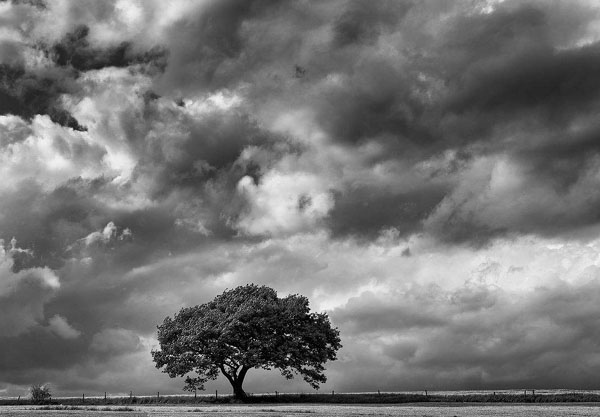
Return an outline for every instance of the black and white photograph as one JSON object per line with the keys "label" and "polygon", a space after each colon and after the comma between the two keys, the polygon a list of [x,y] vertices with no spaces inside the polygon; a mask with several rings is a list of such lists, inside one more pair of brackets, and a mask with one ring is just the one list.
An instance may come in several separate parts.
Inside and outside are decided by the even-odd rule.
{"label": "black and white photograph", "polygon": [[600,416],[600,2],[593,0],[0,0],[0,415],[8,417],[138,417],[429,416]]}

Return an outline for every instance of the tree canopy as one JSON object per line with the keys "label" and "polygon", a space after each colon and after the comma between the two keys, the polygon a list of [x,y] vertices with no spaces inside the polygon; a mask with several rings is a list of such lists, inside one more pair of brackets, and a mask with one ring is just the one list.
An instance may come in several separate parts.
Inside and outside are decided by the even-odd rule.
{"label": "tree canopy", "polygon": [[329,360],[335,360],[337,350],[341,347],[339,331],[332,326],[326,313],[310,313],[308,298],[300,295],[291,295],[278,299],[276,291],[269,287],[250,284],[226,291],[208,303],[183,309],[172,318],[168,316],[158,328],[158,339],[161,349],[152,352],[154,363],[171,377],[185,376],[190,373],[195,374],[186,378],[186,390],[203,389],[206,382],[217,378],[220,371],[232,385],[235,396],[242,399],[246,396],[242,386],[247,371],[253,368],[278,369],[285,378],[290,379],[296,374],[300,374],[306,382],[316,389],[326,381],[324,363]]}

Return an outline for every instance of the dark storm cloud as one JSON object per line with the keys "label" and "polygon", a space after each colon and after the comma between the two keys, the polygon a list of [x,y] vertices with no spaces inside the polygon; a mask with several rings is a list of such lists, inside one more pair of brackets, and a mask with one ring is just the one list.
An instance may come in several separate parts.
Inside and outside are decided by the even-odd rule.
{"label": "dark storm cloud", "polygon": [[[533,207],[517,207],[510,222],[497,226],[484,221],[479,224],[469,221],[460,208],[446,218],[448,223],[457,222],[460,233],[443,234],[443,238],[461,241],[477,240],[508,232],[554,234],[575,227],[596,224],[598,220],[592,209],[592,204],[559,209],[562,199],[577,199],[582,178],[598,169],[593,162],[598,152],[593,145],[595,126],[581,118],[593,114],[598,107],[598,84],[595,77],[600,63],[597,44],[560,48],[553,36],[551,23],[553,11],[540,5],[502,8],[488,15],[460,18],[449,34],[442,62],[446,64],[448,92],[441,104],[443,111],[440,123],[448,131],[444,134],[451,144],[469,147],[484,155],[508,155],[521,171],[522,186],[514,190],[515,197],[531,188],[545,189],[546,198],[558,201],[545,209],[537,206],[538,216],[532,215]],[[588,189],[588,198],[597,199],[596,190]],[[583,132],[574,133],[572,126],[576,124]],[[576,33],[579,29],[575,24],[572,30]]]}
{"label": "dark storm cloud", "polygon": [[379,61],[375,58],[371,62],[361,63],[356,72],[348,81],[349,88],[344,84],[323,92],[323,96],[317,98],[318,113],[321,125],[337,140],[354,143],[381,139],[385,140],[392,136],[389,145],[396,152],[404,150],[416,142],[418,147],[426,146],[432,139],[426,129],[422,127],[419,120],[424,110],[423,106],[416,98],[412,97],[411,87],[412,81],[401,69],[383,60]]}
{"label": "dark storm cloud", "polygon": [[261,19],[270,14],[269,9],[283,9],[279,3],[268,0],[256,0],[250,1],[227,0],[208,2],[206,9],[198,11],[196,16],[186,17],[187,21],[180,25],[174,25],[169,37],[172,47],[169,63],[165,76],[166,82],[171,83],[185,91],[184,86],[191,87],[195,89],[204,88],[211,90],[215,88],[227,87],[229,83],[236,84],[239,80],[234,77],[242,75],[239,66],[240,62],[257,58],[249,56],[245,48],[246,40],[242,32],[242,25],[251,19]]}
{"label": "dark storm cloud", "polygon": [[396,194],[386,190],[378,190],[372,187],[362,187],[354,189],[347,193],[336,196],[335,205],[329,214],[329,226],[334,235],[338,236],[353,235],[370,239],[376,238],[383,229],[393,227],[400,231],[404,236],[420,231],[422,227],[422,223],[442,199],[447,191],[442,187],[432,187]]}
{"label": "dark storm cloud", "polygon": [[[10,64],[2,63],[0,67],[0,114],[14,114],[30,120],[37,114],[47,114],[55,123],[82,131],[86,130],[62,105],[60,101],[61,95],[75,93],[77,88],[73,79],[77,75],[67,70],[53,69],[42,71],[29,71],[22,65],[14,63]],[[165,51],[159,48],[155,48],[145,52],[134,52],[130,43],[125,42],[120,45],[103,49],[91,47],[86,40],[89,30],[86,26],[79,26],[75,31],[66,35],[64,40],[52,47],[49,53],[56,64],[60,67],[71,67],[79,71],[93,70],[111,66],[122,67],[138,64],[148,64],[160,70],[164,67]]]}
{"label": "dark storm cloud", "polygon": [[[535,166],[534,178],[524,177],[523,186],[533,181],[536,187],[558,192],[558,199],[567,199],[579,179],[595,169],[594,161],[597,154],[590,139],[588,148],[572,136],[571,126],[585,115],[592,115],[598,105],[598,84],[595,77],[600,63],[597,44],[565,47],[559,42],[571,41],[570,35],[557,20],[556,12],[543,4],[521,5],[508,4],[486,14],[473,14],[451,18],[441,31],[439,39],[431,40],[416,37],[409,22],[411,17],[419,18],[418,8],[413,7],[383,16],[373,13],[361,15],[360,22],[373,28],[383,25],[382,19],[394,15],[398,36],[385,39],[404,59],[395,61],[388,56],[374,56],[368,61],[343,57],[339,28],[335,28],[331,54],[341,58],[338,64],[330,63],[330,70],[343,75],[343,82],[319,90],[311,100],[320,126],[327,131],[333,140],[348,144],[378,143],[382,150],[380,156],[371,160],[374,165],[382,160],[427,161],[449,150],[468,155],[472,162],[491,155],[506,155],[526,171]],[[384,190],[371,192],[367,202],[360,198],[360,191],[351,192],[347,210],[344,199],[338,199],[329,217],[330,226],[338,235],[372,233],[407,222],[409,231],[434,212],[433,207],[446,195],[448,199],[454,199],[455,178],[449,177],[446,189],[423,189],[417,192],[426,203],[407,216],[401,197],[396,201]],[[495,225],[482,220],[481,224],[471,221],[459,206],[445,214],[445,222],[457,224],[456,230],[447,227],[432,229],[443,240],[480,244],[495,236],[513,232],[554,234],[570,228],[598,223],[591,204],[585,208],[581,205],[573,216],[562,214],[558,220],[556,210],[542,211],[533,222],[528,212],[534,207],[520,207],[507,224]],[[573,12],[557,19],[571,22],[571,31],[578,34],[586,18]],[[365,204],[384,209],[390,215],[374,215],[366,221],[361,209]],[[368,33],[359,35],[359,27],[347,31],[345,40],[362,38],[368,44],[374,35]],[[306,65],[312,77],[326,76],[329,72],[317,73]],[[352,51],[357,56],[368,56],[367,48]],[[340,16],[339,26],[351,14]],[[525,190],[515,189],[515,196]],[[424,52],[413,52],[420,47]]]}
{"label": "dark storm cloud", "polygon": [[[516,7],[511,4],[484,15],[475,14],[451,19],[439,40],[430,43],[426,54],[408,55],[401,65],[394,64],[386,57],[372,63],[355,65],[349,82],[324,92],[316,101],[320,123],[334,139],[356,143],[375,142],[383,146],[382,158],[425,161],[449,150],[466,153],[473,162],[491,155],[507,156],[524,169],[523,188],[528,184],[547,191],[548,199],[555,191],[560,201],[577,192],[578,180],[596,170],[593,132],[588,139],[580,140],[572,132],[572,124],[579,124],[584,115],[592,115],[599,105],[596,75],[600,63],[597,44],[564,48],[559,45],[551,25],[553,10],[543,5],[524,5]],[[576,215],[561,214],[559,219],[555,208],[541,209],[536,220],[529,216],[534,207],[518,207],[510,222],[499,225],[473,219],[461,207],[472,204],[466,199],[444,214],[445,227],[432,229],[442,240],[481,243],[494,236],[512,232],[554,234],[569,229],[598,223],[592,204],[575,208]],[[382,228],[400,223],[407,217],[402,208],[402,201],[390,204],[389,194],[372,192],[369,204],[375,207],[388,207],[391,214],[396,207],[397,217],[373,216]],[[343,220],[349,213],[338,204],[329,216],[333,229],[339,233],[341,224],[354,224]],[[420,191],[423,201],[441,201],[438,189]],[[426,203],[413,219],[422,220],[435,211]],[[454,199],[456,190],[446,187],[446,199]],[[360,209],[358,204],[355,210],[357,222],[363,224]],[[526,190],[520,187],[514,190],[515,196]],[[356,228],[347,232],[361,234]],[[399,33],[407,34],[400,25]],[[528,174],[533,165],[535,173]],[[593,190],[592,199],[598,194]]]}
{"label": "dark storm cloud", "polygon": [[[43,0],[10,0],[11,2],[12,3],[17,5],[21,4],[30,5],[40,9],[45,9],[46,7],[46,2]],[[9,1],[7,0],[2,0],[5,1]]]}
{"label": "dark storm cloud", "polygon": [[549,132],[546,139],[541,143],[515,151],[515,158],[520,159],[529,164],[531,175],[541,179],[545,179],[551,182],[556,189],[565,191],[576,184],[588,167],[594,163],[594,159],[600,150],[600,126],[592,121],[588,126],[576,132],[568,132],[553,134]]}
{"label": "dark storm cloud", "polygon": [[13,337],[25,332],[43,318],[43,306],[54,294],[59,285],[58,280],[52,271],[38,268],[14,273],[7,268],[3,252],[2,278],[3,282],[0,292],[2,319],[0,323],[0,328],[5,336]]}
{"label": "dark storm cloud", "polygon": [[87,230],[92,229],[94,223],[101,223],[97,216],[102,215],[94,201],[81,196],[68,187],[62,187],[46,195],[35,182],[25,182],[20,185],[18,192],[13,195],[6,195],[1,204],[3,213],[2,230],[7,236],[18,236],[21,246],[33,249],[33,255],[29,258],[25,258],[23,264],[17,263],[17,267],[46,266],[56,268],[60,266],[65,256],[63,252],[65,247],[78,238],[85,235]]}
{"label": "dark storm cloud", "polygon": [[[46,266],[59,270],[71,256],[87,256],[94,254],[98,262],[98,273],[112,262],[116,268],[127,268],[143,263],[157,254],[177,253],[203,240],[203,236],[176,225],[177,213],[168,202],[153,208],[144,208],[136,210],[115,209],[106,204],[103,197],[107,195],[125,195],[128,190],[115,187],[106,177],[93,180],[73,179],[48,193],[32,182],[21,183],[18,192],[12,195],[8,194],[0,205],[3,215],[0,226],[5,236],[17,236],[20,246],[31,249],[31,253],[16,257],[14,266],[16,270],[38,266]],[[110,221],[116,224],[116,234],[105,242],[85,238],[94,233],[100,233]],[[129,229],[136,238],[122,235],[124,229]],[[116,245],[121,246],[119,251],[114,250]]]}
{"label": "dark storm cloud", "polygon": [[382,31],[391,30],[395,27],[412,6],[412,2],[404,1],[384,1],[369,5],[360,1],[350,1],[345,5],[343,13],[336,20],[333,31],[334,33],[333,39],[335,44],[340,47],[349,46],[355,44],[373,44]]}
{"label": "dark storm cloud", "polygon": [[[365,294],[331,313],[343,332],[359,342],[362,337],[381,338],[380,345],[385,355],[402,366],[403,373],[413,376],[411,381],[383,370],[381,384],[389,384],[388,389],[419,389],[424,380],[442,387],[450,385],[466,389],[476,389],[486,385],[498,388],[512,388],[516,386],[547,387],[572,386],[576,388],[589,387],[598,371],[592,361],[599,344],[599,335],[594,324],[599,314],[594,302],[600,288],[593,280],[583,285],[563,284],[553,288],[540,288],[516,298],[496,288],[463,288],[455,292],[446,292],[430,288],[419,290],[421,294],[408,293],[386,300],[372,294]],[[346,389],[356,388],[352,383],[347,383]],[[374,310],[374,303],[384,306]]]}
{"label": "dark storm cloud", "polygon": [[[538,122],[543,121],[558,129],[563,129],[578,113],[591,111],[598,106],[598,93],[600,85],[594,74],[598,71],[600,64],[600,50],[597,44],[559,52],[547,45],[540,45],[521,51],[515,51],[499,62],[494,58],[472,63],[458,79],[457,85],[450,87],[455,91],[446,107],[449,114],[468,115],[473,118],[480,117],[480,124],[491,123],[490,129],[524,116],[531,117]],[[486,132],[482,125],[476,131],[482,133]]]}
{"label": "dark storm cloud", "polygon": [[137,64],[150,64],[158,70],[163,70],[166,64],[166,51],[160,47],[156,47],[144,53],[140,53],[133,50],[133,45],[129,42],[123,42],[115,46],[109,46],[102,48],[91,46],[88,40],[89,31],[89,27],[85,25],[79,25],[71,32],[66,34],[64,38],[59,42],[51,46],[49,53],[52,59],[58,66],[65,67],[71,67],[79,71],[83,71],[96,70],[107,67],[126,67]]}
{"label": "dark storm cloud", "polygon": [[[373,47],[382,34],[390,35],[401,23],[413,5],[409,3],[393,3],[367,7],[356,2],[342,2],[332,11],[334,5],[324,6],[325,12],[336,16],[335,24],[325,32],[331,39],[313,47],[292,34],[295,30],[318,31],[328,27],[327,19],[317,11],[312,13],[299,7],[283,8],[224,2],[213,5],[202,14],[218,21],[223,12],[229,15],[223,27],[229,28],[228,34],[215,43],[206,31],[211,30],[212,25],[199,25],[200,35],[188,24],[174,35],[174,39],[186,39],[172,46],[169,64],[157,87],[162,92],[166,86],[176,89],[196,89],[204,83],[210,90],[224,84],[234,89],[246,81],[253,81],[247,86],[249,96],[257,105],[284,97],[293,102],[309,105],[317,115],[319,126],[330,134],[333,141],[352,145],[375,141],[384,146],[380,155],[372,158],[372,164],[400,155],[414,161],[434,152],[426,148],[435,140],[422,121],[425,105],[414,91],[417,70],[380,56],[369,56],[368,48]],[[368,193],[373,200],[370,207],[380,207],[385,216],[369,216],[365,210],[363,216],[357,203],[369,204],[358,189],[342,194],[329,217],[332,230],[339,235],[357,234],[376,235],[380,229],[401,224],[406,232],[415,231],[415,222],[421,221],[441,198],[437,190],[428,196],[428,190],[402,193],[397,198],[388,196],[387,190],[374,190]],[[314,87],[335,73],[348,78],[331,87]],[[293,83],[293,67],[302,62],[305,73],[301,79]],[[396,207],[394,203],[423,206],[423,210],[411,209],[410,217],[405,216],[406,207]],[[195,45],[203,50],[192,54],[188,49]],[[203,43],[190,42],[199,37],[209,39]],[[373,218],[372,222],[363,223],[366,218]],[[415,195],[417,201],[406,201]],[[264,146],[265,139],[256,143]],[[210,52],[211,60],[205,57]]]}
{"label": "dark storm cloud", "polygon": [[141,111],[130,111],[125,108],[119,118],[120,126],[126,134],[129,145],[138,159],[132,174],[131,186],[134,190],[137,184],[144,184],[149,198],[172,209],[178,226],[201,230],[215,238],[231,237],[238,233],[235,226],[238,220],[248,209],[248,202],[238,191],[240,180],[245,177],[251,178],[254,184],[259,184],[263,175],[278,160],[287,155],[302,154],[302,147],[286,136],[266,130],[247,107],[234,104],[221,109],[215,100],[235,100],[235,98],[209,98],[208,105],[200,99],[186,100],[179,105],[168,98],[157,96],[150,100],[140,96],[136,101],[143,102]]}
{"label": "dark storm cloud", "polygon": [[[263,131],[247,113],[234,109],[223,111],[213,111],[198,115],[178,108],[162,116],[160,110],[149,105],[146,117],[151,128],[139,150],[143,155],[134,175],[155,177],[156,181],[156,192],[160,194],[174,189],[201,186],[218,175],[231,169],[245,147],[256,145],[267,147],[277,139],[273,134]],[[248,172],[240,172],[237,181]],[[248,174],[253,170],[249,167]]]}
{"label": "dark storm cloud", "polygon": [[[43,329],[38,329],[15,338],[5,339],[2,342],[4,347],[0,367],[10,373],[13,380],[17,383],[26,383],[29,376],[22,378],[17,377],[19,372],[38,368],[63,369],[70,366],[73,362],[79,362],[83,356],[85,351],[82,340],[63,339]],[[44,349],[40,349],[39,346],[44,346]]]}
{"label": "dark storm cloud", "polygon": [[0,114],[12,114],[20,116],[26,119],[31,119],[37,114],[47,114],[55,122],[72,128],[76,130],[85,130],[70,113],[59,104],[59,96],[72,90],[69,82],[61,79],[68,74],[57,72],[40,75],[29,73],[23,68],[19,66],[0,64]]}

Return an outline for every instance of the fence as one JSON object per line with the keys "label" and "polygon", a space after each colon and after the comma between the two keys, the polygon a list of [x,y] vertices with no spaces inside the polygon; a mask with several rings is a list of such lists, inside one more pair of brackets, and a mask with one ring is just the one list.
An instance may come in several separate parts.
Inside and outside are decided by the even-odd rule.
{"label": "fence", "polygon": [[[247,402],[262,403],[291,403],[298,402],[335,403],[396,403],[419,402],[567,402],[600,402],[600,391],[582,390],[553,390],[524,389],[520,390],[472,391],[409,391],[391,392],[379,390],[375,392],[339,392],[333,391],[325,393],[295,393],[283,392],[247,393]],[[228,403],[236,400],[230,392],[225,394],[217,392],[183,395],[161,395],[160,391],[150,395],[135,395],[132,389],[128,394],[111,395],[106,392],[101,395],[89,395],[83,392],[80,396],[68,397],[61,397],[53,396],[49,403],[67,405],[80,405],[179,404],[212,403]],[[0,405],[20,405],[36,404],[28,398],[0,398]]]}

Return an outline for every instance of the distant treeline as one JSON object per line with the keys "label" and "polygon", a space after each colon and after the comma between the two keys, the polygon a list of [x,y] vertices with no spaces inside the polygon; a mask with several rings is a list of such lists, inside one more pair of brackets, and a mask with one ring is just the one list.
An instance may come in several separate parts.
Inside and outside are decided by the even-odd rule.
{"label": "distant treeline", "polygon": [[[593,402],[600,402],[600,394],[586,393],[536,394],[528,390],[528,394],[501,393],[491,394],[461,394],[449,395],[405,393],[373,393],[347,394],[343,393],[295,394],[287,394],[283,393],[273,394],[248,395],[246,403],[320,403],[343,404],[394,404],[417,403],[560,403]],[[172,405],[217,404],[228,404],[238,402],[232,395],[204,395],[196,397],[187,395],[177,396],[168,395],[162,396],[158,394],[154,396],[103,397],[53,398],[49,401],[42,403],[48,405],[80,405],[91,406],[114,405],[155,405],[159,404]],[[0,399],[0,405],[27,405],[38,404],[29,399]]]}

